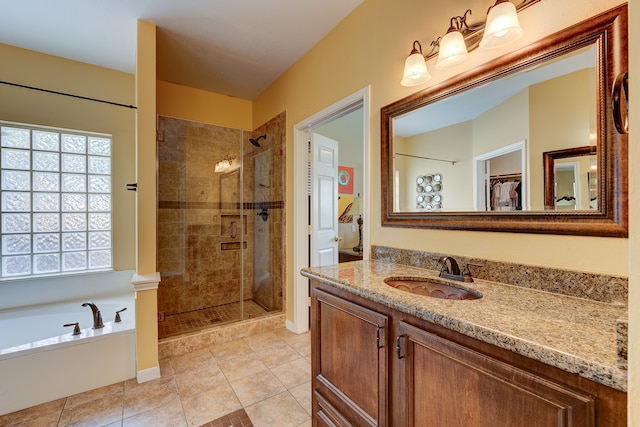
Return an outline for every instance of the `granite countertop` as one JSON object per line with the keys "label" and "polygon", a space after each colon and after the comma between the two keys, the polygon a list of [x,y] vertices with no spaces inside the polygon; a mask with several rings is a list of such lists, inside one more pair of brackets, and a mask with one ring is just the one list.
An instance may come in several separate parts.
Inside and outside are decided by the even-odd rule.
{"label": "granite countertop", "polygon": [[[509,350],[622,391],[627,391],[627,370],[617,367],[618,348],[616,327],[619,319],[627,319],[627,307],[594,301],[478,279],[471,283],[455,282],[438,278],[437,271],[378,261],[358,261],[329,266],[303,269],[301,275],[330,284],[337,288],[480,340]],[[421,296],[398,290],[385,284],[383,279],[392,276],[429,277],[441,282],[473,290],[483,295],[482,299],[455,301]]]}

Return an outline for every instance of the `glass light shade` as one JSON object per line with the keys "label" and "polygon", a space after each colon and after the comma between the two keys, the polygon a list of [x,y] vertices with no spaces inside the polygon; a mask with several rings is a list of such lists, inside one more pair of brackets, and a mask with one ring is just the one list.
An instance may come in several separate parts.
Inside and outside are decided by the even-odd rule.
{"label": "glass light shade", "polygon": [[485,48],[495,48],[503,46],[518,39],[524,34],[524,30],[520,26],[515,5],[508,1],[498,3],[491,8],[488,15],[483,37],[480,43],[480,47]]}
{"label": "glass light shade", "polygon": [[401,83],[402,86],[416,86],[427,82],[431,77],[427,68],[425,59],[420,52],[416,53],[413,53],[406,59],[405,64],[403,77]]}
{"label": "glass light shade", "polygon": [[231,171],[236,169],[240,166],[238,165],[232,167],[233,161],[236,158],[231,156],[227,155],[220,161],[215,164],[214,169],[214,173],[221,173]]}
{"label": "glass light shade", "polygon": [[465,61],[469,56],[464,39],[460,31],[449,31],[441,40],[440,42],[438,58],[436,65],[436,69],[444,69],[453,67]]}

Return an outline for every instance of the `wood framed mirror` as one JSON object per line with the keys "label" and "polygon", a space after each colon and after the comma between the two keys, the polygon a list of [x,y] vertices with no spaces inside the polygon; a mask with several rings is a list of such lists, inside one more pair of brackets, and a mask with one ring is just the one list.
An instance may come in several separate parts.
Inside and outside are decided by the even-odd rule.
{"label": "wood framed mirror", "polygon": [[595,146],[585,146],[566,149],[543,152],[545,210],[561,210],[565,209],[582,210],[596,210],[598,206],[597,165],[597,150]]}
{"label": "wood framed mirror", "polygon": [[[627,136],[616,132],[611,113],[612,89],[617,76],[627,72],[627,8],[625,4],[438,84],[381,108],[382,226],[626,237],[628,233],[627,202]],[[590,197],[598,203],[574,206],[570,209],[557,204],[551,177],[555,155],[563,158],[580,154],[569,154],[575,148],[593,155],[595,164],[587,180],[592,185]],[[436,195],[427,183],[435,175],[442,180]]]}

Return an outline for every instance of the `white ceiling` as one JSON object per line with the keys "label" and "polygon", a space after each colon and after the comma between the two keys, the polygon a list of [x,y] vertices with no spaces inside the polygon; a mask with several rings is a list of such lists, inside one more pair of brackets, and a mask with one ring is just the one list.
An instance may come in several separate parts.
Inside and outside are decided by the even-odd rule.
{"label": "white ceiling", "polygon": [[0,43],[7,44],[125,72],[134,73],[135,65],[137,20],[141,19],[157,25],[157,78],[167,81],[249,100],[253,99],[302,56],[364,0],[0,0]]}

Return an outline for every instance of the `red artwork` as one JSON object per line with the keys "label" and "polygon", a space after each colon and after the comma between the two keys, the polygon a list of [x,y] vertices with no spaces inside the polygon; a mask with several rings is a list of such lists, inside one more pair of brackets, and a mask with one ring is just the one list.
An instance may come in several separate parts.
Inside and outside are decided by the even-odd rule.
{"label": "red artwork", "polygon": [[354,190],[353,178],[354,170],[352,167],[338,166],[338,190],[339,194],[345,194],[352,195]]}

